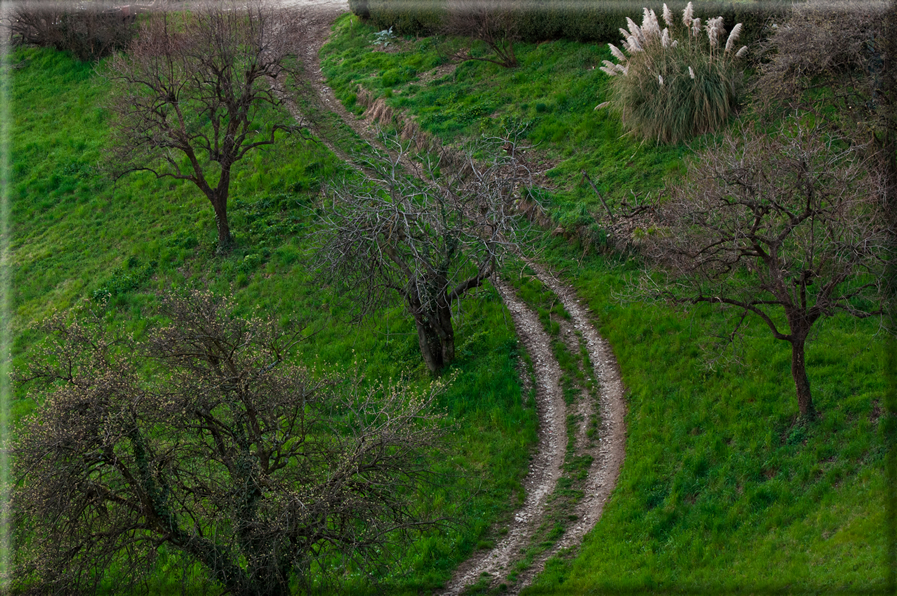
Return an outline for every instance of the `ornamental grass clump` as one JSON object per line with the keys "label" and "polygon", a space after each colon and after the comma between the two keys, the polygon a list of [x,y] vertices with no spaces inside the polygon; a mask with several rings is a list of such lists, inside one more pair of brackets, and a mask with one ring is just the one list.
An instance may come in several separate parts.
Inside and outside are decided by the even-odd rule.
{"label": "ornamental grass clump", "polygon": [[623,37],[623,50],[609,43],[610,50],[618,63],[605,60],[601,70],[612,77],[608,101],[599,105],[596,109],[609,107],[620,115],[624,124],[635,135],[665,143],[673,143],[720,128],[736,108],[742,87],[743,73],[738,63],[747,51],[746,45],[736,50],[736,44],[742,29],[742,23],[736,24],[727,36],[722,17],[708,19],[706,23],[693,16],[693,7],[690,1],[682,13],[681,25],[675,22],[672,12],[664,3],[662,16],[665,26],[662,30],[655,11],[644,8],[641,27],[627,17],[628,30],[620,28]]}

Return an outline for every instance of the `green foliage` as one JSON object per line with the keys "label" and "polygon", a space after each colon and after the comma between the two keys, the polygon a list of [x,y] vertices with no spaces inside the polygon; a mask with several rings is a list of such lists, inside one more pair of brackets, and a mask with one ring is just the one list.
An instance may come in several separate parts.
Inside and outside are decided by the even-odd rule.
{"label": "green foliage", "polygon": [[139,259],[132,256],[128,260],[125,266],[118,269],[97,289],[92,292],[92,299],[97,302],[106,303],[111,299],[122,295],[138,288],[151,278],[157,265],[155,261],[141,264]]}

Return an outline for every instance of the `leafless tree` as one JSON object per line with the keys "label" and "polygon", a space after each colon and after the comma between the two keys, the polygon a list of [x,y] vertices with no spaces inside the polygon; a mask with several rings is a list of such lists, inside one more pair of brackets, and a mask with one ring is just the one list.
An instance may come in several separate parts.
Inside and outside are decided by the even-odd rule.
{"label": "leafless tree", "polygon": [[514,201],[531,186],[530,173],[520,159],[517,141],[495,140],[492,150],[504,154],[489,164],[480,164],[468,154],[453,175],[440,170],[440,161],[425,163],[421,177],[408,177],[399,165],[411,144],[394,143],[396,151],[391,158],[383,153],[366,162],[372,176],[363,182],[334,185],[327,189],[323,221],[327,236],[319,255],[324,278],[352,292],[360,301],[362,315],[395,293],[401,296],[416,325],[419,345],[425,364],[434,375],[454,360],[455,348],[452,308],[467,292],[479,286],[499,268],[506,252],[518,248],[518,212]]}
{"label": "leafless tree", "polygon": [[77,3],[58,0],[23,0],[14,4],[8,19],[3,25],[11,36],[11,41],[17,45],[35,45],[54,48],[61,51],[70,51],[78,60],[87,61],[99,59],[127,46],[133,37],[136,30],[135,21],[136,13],[104,2]]}
{"label": "leafless tree", "polygon": [[231,304],[201,291],[163,297],[163,312],[172,321],[141,343],[107,334],[100,319],[83,316],[68,324],[59,315],[46,324],[52,338],[20,377],[42,384],[34,395],[40,406],[18,432],[14,448],[17,476],[12,502],[18,531],[15,584],[44,593],[82,593],[94,589],[112,563],[120,591],[137,591],[160,549],[180,553],[186,565],[197,564],[207,572],[209,581],[231,595],[290,595],[290,581],[305,582],[313,562],[318,578],[351,559],[366,569],[390,560],[390,548],[401,545],[401,535],[431,524],[414,504],[428,469],[427,456],[442,431],[432,408],[440,385],[418,394],[397,386],[363,389],[360,382],[338,384],[332,379],[318,380],[302,367],[290,364],[288,354],[299,333],[285,333],[271,320],[237,317]]}
{"label": "leafless tree", "polygon": [[168,177],[192,182],[207,196],[214,210],[217,221],[219,250],[226,250],[232,242],[227,213],[232,167],[249,152],[275,142],[278,131],[297,132],[305,129],[295,124],[279,91],[284,80],[294,80],[299,70],[287,66],[303,36],[300,20],[290,9],[269,7],[257,0],[245,2],[227,1],[194,6],[189,13],[162,13],[145,24],[127,54],[116,55],[106,70],[115,87],[109,106],[114,115],[112,126],[114,147],[109,157],[115,177],[136,171],[147,171],[159,178]]}
{"label": "leafless tree", "polygon": [[476,60],[494,63],[506,68],[512,68],[519,65],[514,51],[514,43],[518,38],[516,10],[510,0],[496,0],[487,2],[482,0],[448,0],[442,32],[447,35],[466,37],[481,41],[492,51],[494,57],[473,56],[468,49],[454,54],[449,59],[456,61]]}
{"label": "leafless tree", "polygon": [[783,111],[811,113],[836,134],[868,147],[873,152],[885,157],[884,170],[886,181],[881,190],[897,223],[897,4],[891,0],[812,0],[794,4],[789,18],[778,25],[768,43],[769,55],[762,65],[755,86],[755,102],[775,120]]}
{"label": "leafless tree", "polygon": [[655,282],[663,295],[678,302],[722,304],[739,309],[741,316],[733,331],[733,337],[748,314],[756,315],[768,326],[775,338],[791,343],[792,371],[801,416],[813,417],[814,409],[805,364],[805,344],[812,326],[820,319],[840,311],[861,318],[883,313],[879,298],[888,252],[888,229],[880,187],[884,183],[880,165],[856,146],[832,136],[819,127],[792,121],[776,134],[750,129],[728,133],[720,145],[698,155],[689,172],[689,183],[676,189],[671,200],[658,208],[659,230],[647,238],[646,253],[673,276],[670,284]]}
{"label": "leafless tree", "polygon": [[[866,131],[874,113],[891,100],[882,93],[886,41],[885,28],[889,2],[877,0],[811,0],[794,6],[788,19],[777,24],[767,44],[768,53],[755,83],[756,99],[762,105],[779,103],[790,110],[812,111],[825,119],[829,126],[840,126],[842,135],[852,135],[857,131],[851,130],[858,120],[866,121]],[[832,107],[839,113],[834,118]]]}

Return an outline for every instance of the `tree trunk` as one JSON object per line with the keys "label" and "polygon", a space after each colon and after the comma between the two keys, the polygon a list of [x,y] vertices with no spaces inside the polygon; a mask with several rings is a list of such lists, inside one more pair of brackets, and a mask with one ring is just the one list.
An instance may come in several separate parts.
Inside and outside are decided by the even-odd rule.
{"label": "tree trunk", "polygon": [[454,360],[455,352],[454,331],[451,316],[451,309],[450,305],[438,306],[438,316],[441,344],[442,342],[443,361],[446,366]]}
{"label": "tree trunk", "polygon": [[454,360],[455,353],[454,332],[451,317],[450,306],[437,306],[436,312],[424,313],[419,310],[411,309],[414,317],[418,335],[419,346],[425,363],[432,374],[437,375]]}
{"label": "tree trunk", "polygon": [[791,340],[792,350],[792,362],[791,369],[796,388],[800,417],[809,419],[813,418],[815,414],[815,410],[812,401],[809,379],[806,373],[805,362],[804,338]]}
{"label": "tree trunk", "polygon": [[415,321],[417,330],[419,345],[424,362],[432,374],[438,375],[444,366],[442,347],[438,334],[426,318],[415,316]]}
{"label": "tree trunk", "polygon": [[229,168],[222,168],[222,170],[218,184],[208,197],[213,207],[215,213],[218,232],[218,253],[226,253],[231,249],[234,243],[230,232],[227,214],[227,204],[229,196],[229,183],[230,175]]}

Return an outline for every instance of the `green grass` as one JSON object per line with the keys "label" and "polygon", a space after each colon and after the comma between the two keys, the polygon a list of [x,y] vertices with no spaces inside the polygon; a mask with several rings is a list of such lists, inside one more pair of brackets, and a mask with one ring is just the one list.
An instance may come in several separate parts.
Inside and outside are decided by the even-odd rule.
{"label": "green grass", "polygon": [[423,130],[449,143],[483,134],[502,135],[507,129],[526,125],[526,141],[537,148],[530,158],[538,169],[544,169],[557,191],[546,197],[552,218],[565,228],[592,224],[591,214],[601,208],[599,200],[580,174],[585,170],[614,209],[657,190],[668,178],[683,172],[681,158],[689,153],[685,145],[659,146],[628,136],[615,117],[605,110],[595,111],[595,106],[607,99],[609,77],[596,68],[612,56],[605,46],[559,41],[514,46],[521,66],[510,70],[482,62],[468,62],[439,77],[435,68],[444,64],[446,51],[464,43],[461,39],[406,39],[396,46],[400,51],[385,52],[372,45],[374,29],[348,14],[337,21],[332,38],[322,51],[322,68],[332,89],[348,108],[360,114],[364,109],[356,103],[359,85],[415,120]]}
{"label": "green grass", "polygon": [[877,339],[877,323],[840,317],[824,320],[808,350],[808,372],[823,418],[810,427],[793,426],[797,411],[787,343],[775,341],[761,323],[751,321],[735,361],[709,369],[702,345],[710,333],[726,323],[718,309],[700,308],[685,314],[661,306],[619,302],[614,296],[638,268],[590,257],[578,269],[567,246],[554,249],[554,265],[568,267],[569,278],[597,316],[601,333],[611,342],[627,388],[627,454],[618,485],[599,525],[587,536],[579,556],[572,561],[555,559],[529,593],[613,592],[624,589],[664,592],[664,590],[808,587],[817,590],[882,587],[885,576],[883,440],[878,416],[885,389],[882,371],[883,342]]}
{"label": "green grass", "polygon": [[[108,325],[139,334],[152,322],[157,292],[175,284],[197,284],[221,293],[232,293],[240,308],[307,322],[308,338],[297,348],[302,362],[349,375],[356,365],[369,381],[403,378],[414,385],[430,382],[420,357],[413,325],[398,303],[357,325],[351,324],[352,306],[315,281],[309,263],[314,251],[319,186],[344,168],[322,144],[285,137],[272,148],[249,155],[235,170],[230,215],[238,247],[225,257],[215,256],[216,233],[212,209],[203,195],[190,185],[135,173],[113,184],[102,172],[108,122],[102,103],[109,87],[93,68],[54,51],[26,49],[16,51],[12,63],[27,61],[13,76],[13,150],[12,237],[14,365],[22,365],[40,335],[30,326],[55,310],[70,308],[82,300],[108,299]],[[444,445],[449,456],[438,462],[445,481],[432,491],[434,515],[455,520],[448,529],[430,531],[405,552],[399,566],[374,587],[360,575],[346,578],[347,588],[359,593],[412,593],[438,585],[517,500],[530,449],[536,440],[536,415],[531,400],[524,406],[517,374],[519,355],[511,321],[494,288],[482,287],[467,299],[456,326],[457,358],[449,373],[457,376],[439,403],[455,428]],[[197,593],[206,593],[200,570],[187,570],[184,577],[170,571],[184,566],[177,557],[161,557],[153,593],[179,593],[183,584]],[[11,406],[15,420],[34,410],[35,404],[18,385]],[[106,580],[112,594],[116,583],[114,568]]]}
{"label": "green grass", "polygon": [[[627,454],[618,485],[597,527],[587,537],[578,555],[554,558],[527,594],[555,594],[686,591],[763,590],[826,592],[837,589],[882,589],[885,576],[883,441],[879,416],[884,403],[883,337],[877,320],[858,321],[842,315],[819,322],[807,350],[808,374],[822,418],[810,426],[794,425],[797,411],[788,344],[774,340],[761,322],[749,320],[743,339],[712,366],[716,351],[708,338],[729,328],[730,314],[708,306],[682,311],[665,305],[628,302],[619,298],[641,270],[638,261],[595,256],[606,236],[592,217],[601,207],[591,189],[580,180],[580,169],[590,174],[614,210],[624,201],[651,204],[684,170],[684,161],[713,138],[663,147],[630,139],[609,113],[592,109],[606,98],[608,78],[593,67],[610,55],[604,47],[566,42],[517,45],[521,68],[508,70],[482,63],[467,63],[432,79],[442,43],[461,44],[461,40],[405,39],[396,52],[377,52],[371,44],[373,31],[350,15],[339,20],[321,58],[329,83],[352,110],[359,84],[448,145],[483,134],[497,134],[508,124],[527,123],[529,140],[538,144],[538,158],[552,165],[543,199],[552,220],[565,228],[584,226],[588,233],[571,243],[557,237],[548,243],[546,257],[574,285],[595,314],[600,331],[612,343],[627,389]],[[523,298],[539,311],[550,332],[556,333],[539,289],[520,282]],[[385,72],[402,72],[402,77],[383,77]]]}

